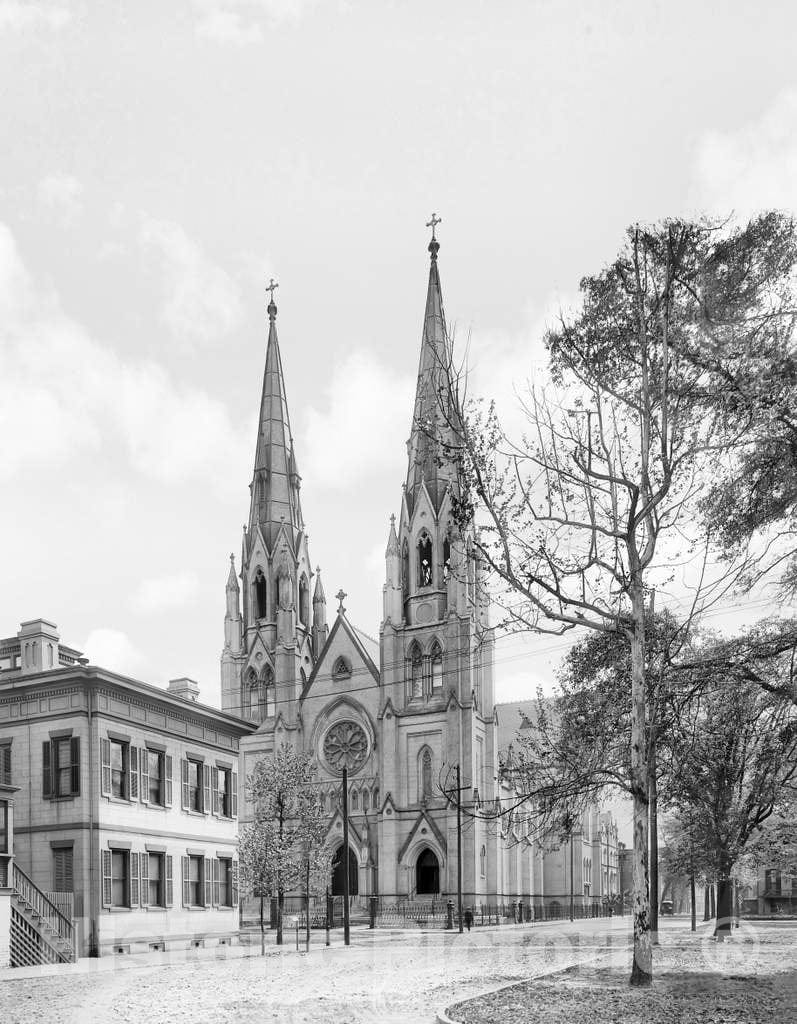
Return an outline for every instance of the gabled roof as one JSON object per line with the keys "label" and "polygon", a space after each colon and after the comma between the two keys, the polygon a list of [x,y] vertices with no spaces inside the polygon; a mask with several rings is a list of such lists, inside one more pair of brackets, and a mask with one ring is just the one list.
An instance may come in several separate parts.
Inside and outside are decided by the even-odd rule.
{"label": "gabled roof", "polygon": [[300,701],[304,700],[313,686],[315,680],[319,673],[339,629],[343,629],[349,637],[377,684],[380,682],[379,670],[369,650],[374,653],[378,661],[379,655],[379,645],[374,639],[360,631],[349,622],[344,612],[340,610],[320,654],[315,663],[301,694]]}
{"label": "gabled roof", "polygon": [[411,830],[399,852],[398,859],[400,864],[422,826],[426,826],[435,838],[443,853],[447,855],[447,846],[445,838],[432,819],[427,815],[426,811],[419,812],[419,814]]}

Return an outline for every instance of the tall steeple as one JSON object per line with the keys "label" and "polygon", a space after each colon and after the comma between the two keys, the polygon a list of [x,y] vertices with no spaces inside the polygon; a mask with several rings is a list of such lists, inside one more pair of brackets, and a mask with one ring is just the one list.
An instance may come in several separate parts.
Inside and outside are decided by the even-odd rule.
{"label": "tall steeple", "polygon": [[269,329],[257,441],[251,493],[249,531],[259,524],[266,543],[272,547],[283,519],[294,529],[292,540],[303,527],[299,493],[300,485],[290,424],[276,325],[277,308],[273,298],[273,288],[277,287],[272,281],[270,301],[268,305]]}
{"label": "tall steeple", "polygon": [[[298,700],[304,681],[312,670],[314,655],[312,632],[314,623],[310,603],[311,565],[300,502],[300,481],[291,429],[276,326],[275,282],[267,287],[269,328],[251,492],[248,527],[244,527],[239,589],[232,568],[227,586],[227,617],[225,621],[225,646],[222,656],[222,708],[260,722],[261,732],[274,727],[274,710],[278,707],[289,728],[297,727]],[[239,634],[242,640],[236,646],[235,637]],[[237,613],[240,593],[241,613]]]}
{"label": "tall steeple", "polygon": [[438,265],[438,255],[440,244],[436,238],[436,227],[441,221],[434,215],[427,226],[432,226],[432,238],[428,247],[431,257],[413,418],[408,447],[408,470],[406,488],[408,510],[412,513],[421,485],[425,483],[435,510],[439,510],[447,485],[454,477],[453,454],[454,434],[451,410],[451,351],[447,335]]}

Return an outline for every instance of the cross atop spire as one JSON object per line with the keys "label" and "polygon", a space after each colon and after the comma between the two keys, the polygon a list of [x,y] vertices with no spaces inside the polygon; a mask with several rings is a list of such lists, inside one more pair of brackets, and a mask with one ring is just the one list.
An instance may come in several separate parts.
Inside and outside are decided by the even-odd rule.
{"label": "cross atop spire", "polygon": [[426,227],[431,227],[432,231],[432,238],[427,249],[431,254],[431,259],[435,261],[440,247],[439,243],[436,239],[436,226],[442,222],[441,218],[437,217],[436,213],[433,212],[430,221],[426,223]]}
{"label": "cross atop spire", "polygon": [[338,599],[339,603],[338,613],[343,614],[346,610],[343,604],[344,599],[348,596],[342,589],[334,596]]}
{"label": "cross atop spire", "polygon": [[268,314],[271,321],[275,319],[277,311],[276,305],[274,302],[274,290],[280,286],[276,283],[272,277],[265,289],[270,295],[269,303],[267,307]]}

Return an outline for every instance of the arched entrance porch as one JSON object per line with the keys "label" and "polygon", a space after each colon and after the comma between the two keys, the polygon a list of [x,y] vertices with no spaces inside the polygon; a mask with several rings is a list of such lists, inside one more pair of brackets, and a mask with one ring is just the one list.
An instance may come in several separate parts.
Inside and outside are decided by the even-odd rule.
{"label": "arched entrance porch", "polygon": [[[331,895],[344,895],[344,874],[343,845],[341,844],[336,851],[333,859],[332,868]],[[349,875],[349,896],[355,896],[359,894],[359,883],[357,858],[355,853],[350,847],[348,853]]]}

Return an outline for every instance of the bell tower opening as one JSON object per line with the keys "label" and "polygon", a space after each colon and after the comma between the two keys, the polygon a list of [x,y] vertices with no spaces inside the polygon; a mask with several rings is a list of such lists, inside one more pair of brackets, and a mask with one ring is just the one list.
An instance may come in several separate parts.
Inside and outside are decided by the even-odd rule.
{"label": "bell tower opening", "polygon": [[424,532],[419,539],[417,552],[418,556],[418,587],[431,587],[433,582],[432,559],[433,555],[432,542],[428,534]]}
{"label": "bell tower opening", "polygon": [[254,586],[254,596],[255,612],[256,618],[262,619],[267,617],[267,585],[265,576],[261,568],[258,568],[255,575]]}

